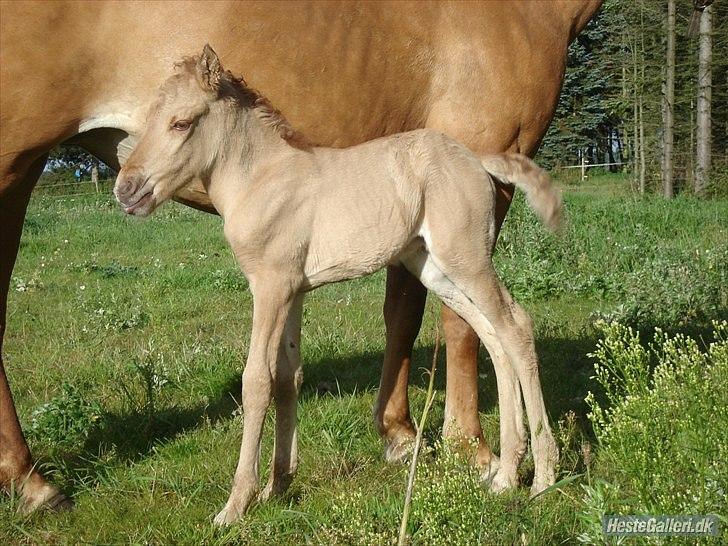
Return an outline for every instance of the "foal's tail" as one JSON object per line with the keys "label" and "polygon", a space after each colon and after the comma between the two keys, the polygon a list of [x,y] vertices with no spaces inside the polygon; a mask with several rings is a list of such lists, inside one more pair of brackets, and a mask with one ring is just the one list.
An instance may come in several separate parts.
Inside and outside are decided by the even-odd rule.
{"label": "foal's tail", "polygon": [[537,214],[548,228],[554,231],[558,230],[561,224],[562,216],[562,202],[560,194],[554,186],[548,173],[529,158],[516,152],[481,156],[481,163],[488,173],[505,183],[514,185],[524,191],[531,207]]}

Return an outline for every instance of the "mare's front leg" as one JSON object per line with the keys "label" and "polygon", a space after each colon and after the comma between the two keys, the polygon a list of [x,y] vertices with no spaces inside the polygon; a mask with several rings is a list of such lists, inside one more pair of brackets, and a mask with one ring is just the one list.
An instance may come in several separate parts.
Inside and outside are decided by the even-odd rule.
{"label": "mare's front leg", "polygon": [[250,280],[254,303],[253,324],[248,359],[243,375],[242,400],[244,416],[243,435],[238,463],[234,477],[232,489],[227,503],[214,519],[215,524],[222,525],[231,523],[243,516],[259,490],[259,457],[262,432],[265,418],[273,393],[274,380],[282,336],[289,312],[295,300],[295,295],[290,282],[277,282],[269,277],[261,276],[265,284]]}
{"label": "mare's front leg", "polygon": [[72,502],[55,487],[48,483],[36,468],[19,423],[2,358],[3,342],[6,324],[7,300],[11,275],[19,247],[21,233],[28,203],[32,189],[45,165],[47,155],[38,158],[29,164],[23,165],[20,160],[7,153],[0,168],[0,442],[0,491],[14,489],[20,493],[21,501],[18,510],[28,513],[42,507],[54,509],[64,509],[72,507]]}
{"label": "mare's front leg", "polygon": [[273,396],[276,410],[275,436],[269,481],[260,496],[260,500],[267,500],[270,496],[282,494],[286,491],[294,477],[298,462],[296,425],[297,419],[297,407],[299,390],[303,379],[300,356],[301,322],[304,294],[299,294],[295,299],[288,316],[281,341],[278,357],[277,368],[274,378]]}

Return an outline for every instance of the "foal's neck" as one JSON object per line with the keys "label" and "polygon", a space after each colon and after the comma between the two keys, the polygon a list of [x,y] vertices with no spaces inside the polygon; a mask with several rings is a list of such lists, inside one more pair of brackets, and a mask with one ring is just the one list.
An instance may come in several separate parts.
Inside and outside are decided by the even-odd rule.
{"label": "foal's neck", "polygon": [[237,110],[234,116],[230,116],[221,124],[220,147],[217,152],[217,159],[206,185],[206,189],[214,205],[223,218],[237,196],[247,188],[248,184],[255,172],[260,170],[266,163],[279,160],[284,156],[295,153],[296,149],[288,143],[276,129],[265,122],[254,109]]}

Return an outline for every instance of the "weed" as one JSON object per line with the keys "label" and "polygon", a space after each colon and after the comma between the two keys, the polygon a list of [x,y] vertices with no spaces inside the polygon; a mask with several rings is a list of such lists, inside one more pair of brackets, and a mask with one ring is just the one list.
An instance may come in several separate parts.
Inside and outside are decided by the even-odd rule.
{"label": "weed", "polygon": [[16,276],[12,277],[12,288],[17,292],[26,292],[39,290],[44,288],[44,284],[39,280],[37,272],[36,272],[26,281],[25,279]]}
{"label": "weed", "polygon": [[139,275],[139,268],[133,266],[123,265],[116,260],[113,260],[106,264],[99,264],[95,259],[85,261],[80,265],[79,269],[86,273],[98,274],[102,279],[109,279],[115,277],[130,277]]}
{"label": "weed", "polygon": [[585,513],[607,509],[614,513],[639,514],[725,514],[728,507],[728,440],[725,434],[728,427],[728,324],[715,322],[715,341],[703,352],[698,342],[680,333],[672,337],[658,330],[648,348],[641,345],[637,334],[629,328],[615,323],[598,325],[604,334],[592,356],[595,360],[595,378],[605,394],[602,404],[592,392],[588,395],[589,417],[599,444],[598,456],[602,476],[614,490],[609,499],[593,485],[585,494]]}
{"label": "weed", "polygon": [[61,385],[60,394],[33,410],[30,417],[30,425],[27,430],[29,438],[54,450],[74,450],[84,443],[102,424],[103,410],[99,403],[86,395],[75,385],[65,382]]}

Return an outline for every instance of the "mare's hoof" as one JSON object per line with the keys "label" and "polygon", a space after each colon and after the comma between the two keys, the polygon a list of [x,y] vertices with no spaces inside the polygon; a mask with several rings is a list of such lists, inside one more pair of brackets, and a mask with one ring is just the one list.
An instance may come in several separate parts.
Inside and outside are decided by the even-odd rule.
{"label": "mare's hoof", "polygon": [[[385,461],[391,464],[405,464],[410,460],[415,444],[415,438],[407,438],[403,439],[385,441],[384,457]],[[425,446],[424,439],[420,449],[421,453]]]}
{"label": "mare's hoof", "polygon": [[22,514],[27,515],[39,510],[47,510],[57,512],[71,510],[74,506],[73,501],[55,487],[49,484],[45,484],[40,490],[29,496],[26,496],[18,508],[18,512]]}

